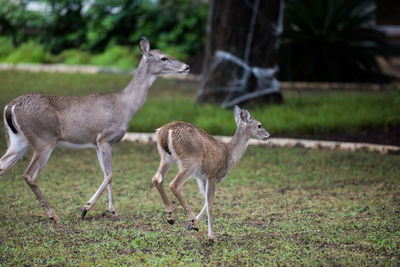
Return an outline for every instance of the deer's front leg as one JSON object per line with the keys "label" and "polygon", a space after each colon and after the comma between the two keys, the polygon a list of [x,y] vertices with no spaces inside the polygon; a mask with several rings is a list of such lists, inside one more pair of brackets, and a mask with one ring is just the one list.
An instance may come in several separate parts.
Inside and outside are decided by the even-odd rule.
{"label": "deer's front leg", "polygon": [[112,186],[111,181],[108,185],[108,190],[109,206],[109,210],[114,216],[118,216],[118,215],[117,211],[115,207],[114,200],[112,193]]}
{"label": "deer's front leg", "polygon": [[[104,178],[102,183],[96,192],[82,209],[82,219],[84,218],[87,212],[91,209],[98,199],[103,191],[104,191],[105,187],[111,184],[112,178],[112,146],[107,143],[98,143],[97,149],[98,153],[99,162],[104,174]],[[113,201],[112,193],[109,186],[109,197],[111,197],[110,204],[110,208],[112,208],[115,214],[116,212]]]}
{"label": "deer's front leg", "polygon": [[[116,216],[118,215],[116,210],[112,193],[112,187],[111,180],[110,182],[107,187],[108,187],[108,192],[109,206],[109,210],[112,214]],[[98,147],[96,150],[97,152],[98,160],[100,164],[104,177],[106,177],[106,173],[104,165],[104,160],[100,149]]]}
{"label": "deer's front leg", "polygon": [[208,220],[208,234],[209,240],[210,242],[214,242],[216,238],[214,233],[213,230],[213,221],[212,212],[214,196],[215,195],[216,181],[215,179],[210,180],[209,178],[207,181],[207,188],[206,197],[207,197],[206,201]]}

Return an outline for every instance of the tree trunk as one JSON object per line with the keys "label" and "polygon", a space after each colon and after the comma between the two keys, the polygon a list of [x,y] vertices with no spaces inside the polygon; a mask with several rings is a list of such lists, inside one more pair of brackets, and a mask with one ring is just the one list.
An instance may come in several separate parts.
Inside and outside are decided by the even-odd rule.
{"label": "tree trunk", "polygon": [[281,29],[281,5],[280,0],[226,0],[222,1],[212,0],[210,4],[210,10],[207,34],[207,40],[201,81],[197,99],[199,103],[208,102],[222,104],[223,107],[230,107],[236,104],[247,102],[251,100],[263,98],[270,94],[277,94],[281,99],[279,84],[275,77],[277,71],[278,51],[278,39]]}

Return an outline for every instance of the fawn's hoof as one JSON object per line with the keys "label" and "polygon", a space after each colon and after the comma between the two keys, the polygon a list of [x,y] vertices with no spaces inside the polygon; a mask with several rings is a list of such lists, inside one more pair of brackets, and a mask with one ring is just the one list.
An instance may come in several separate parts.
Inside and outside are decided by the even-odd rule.
{"label": "fawn's hoof", "polygon": [[198,227],[194,227],[192,223],[193,222],[189,222],[187,226],[187,230],[192,230],[199,231],[199,228]]}
{"label": "fawn's hoof", "polygon": [[54,217],[50,217],[50,220],[54,221],[56,223],[60,223],[61,221],[61,219],[56,215],[52,216]]}
{"label": "fawn's hoof", "polygon": [[168,219],[167,217],[167,221],[170,225],[174,225],[174,219]]}
{"label": "fawn's hoof", "polygon": [[83,220],[87,212],[87,211],[86,207],[83,207],[82,210],[81,214],[82,220]]}

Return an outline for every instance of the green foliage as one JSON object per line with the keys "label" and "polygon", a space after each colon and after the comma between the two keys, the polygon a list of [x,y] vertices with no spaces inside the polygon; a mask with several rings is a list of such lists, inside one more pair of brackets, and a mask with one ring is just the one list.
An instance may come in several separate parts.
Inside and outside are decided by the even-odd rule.
{"label": "green foliage", "polygon": [[123,69],[133,69],[138,64],[138,60],[133,50],[126,47],[116,45],[112,45],[106,50],[102,53],[92,57],[90,61],[90,65],[110,66],[114,66]]}
{"label": "green foliage", "polygon": [[42,63],[47,61],[47,54],[46,54],[44,46],[31,41],[30,42],[24,43],[20,46],[17,48],[6,57],[3,59],[1,59],[5,62],[16,63]]}
{"label": "green foliage", "polygon": [[136,30],[130,36],[130,40],[137,44],[141,36],[145,35],[154,45],[163,51],[175,46],[176,50],[180,50],[182,54],[193,55],[201,53],[203,45],[205,41],[205,33],[206,21],[208,10],[208,6],[201,1],[171,0],[160,0],[157,5],[141,1],[142,5]]}
{"label": "green foliage", "polygon": [[11,39],[6,37],[0,37],[0,61],[1,61],[9,55],[15,50],[15,48],[13,44]]}
{"label": "green foliage", "polygon": [[54,62],[57,63],[61,63],[69,65],[88,65],[91,61],[92,56],[88,53],[81,50],[75,49],[68,49],[66,50],[65,50],[61,53],[59,55],[55,56]]}
{"label": "green foliage", "polygon": [[[186,60],[189,55],[193,56],[202,52],[205,39],[205,30],[208,5],[199,0],[190,1],[178,0],[162,0],[158,1],[146,0],[100,0],[91,2],[86,11],[84,7],[85,0],[44,0],[40,2],[46,4],[46,10],[41,13],[26,10],[26,2],[17,5],[11,1],[5,0],[0,0],[0,5],[4,4],[0,10],[0,34],[11,36],[16,47],[27,40],[38,42],[44,45],[46,51],[55,54],[59,54],[64,50],[74,50],[75,52],[68,51],[54,60],[59,63],[62,59],[68,64],[93,61],[97,64],[117,66],[125,69],[134,66],[139,55],[138,44],[141,36],[147,36],[153,48],[158,48],[182,60]],[[92,60],[79,51],[96,55]],[[65,58],[71,54],[72,59]]]}
{"label": "green foliage", "polygon": [[375,82],[385,80],[385,77],[381,73],[376,58],[378,56],[385,56],[388,50],[385,35],[372,26],[375,16],[375,5],[373,0],[289,0],[285,2],[284,19],[284,29],[281,40],[281,78],[288,80],[327,81],[371,81]]}
{"label": "green foliage", "polygon": [[82,10],[85,0],[46,0],[42,2],[46,2],[50,7],[49,14],[44,14],[45,24],[43,25],[44,31],[40,38],[42,42],[46,44],[47,48],[53,53],[60,53],[62,50],[74,48],[79,48],[86,39],[85,39],[87,19],[82,16],[83,11]]}
{"label": "green foliage", "polygon": [[[15,46],[30,39],[36,39],[37,36],[44,32],[40,30],[44,24],[45,17],[39,13],[26,10],[27,0],[18,1],[0,0],[0,35],[5,35],[12,36],[12,39]],[[31,34],[36,31],[35,35]]]}
{"label": "green foliage", "polygon": [[88,21],[87,46],[90,50],[96,51],[104,49],[110,39],[116,44],[137,46],[141,37],[145,36],[149,39],[152,46],[167,52],[175,52],[179,51],[178,58],[183,59],[190,55],[194,55],[202,52],[202,47],[205,40],[205,26],[207,15],[208,6],[200,1],[164,0],[156,2],[145,0],[121,0],[115,1],[101,0],[95,2],[87,12]]}

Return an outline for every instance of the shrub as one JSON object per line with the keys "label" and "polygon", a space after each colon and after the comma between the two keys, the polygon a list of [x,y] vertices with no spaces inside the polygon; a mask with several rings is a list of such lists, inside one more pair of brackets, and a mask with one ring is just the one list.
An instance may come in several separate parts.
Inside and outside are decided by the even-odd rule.
{"label": "shrub", "polygon": [[69,65],[86,65],[90,63],[92,56],[86,52],[76,49],[69,49],[64,51],[60,54],[56,56],[55,57],[55,63],[61,63]]}
{"label": "shrub", "polygon": [[127,47],[115,45],[111,45],[107,50],[100,54],[96,55],[90,60],[90,64],[94,65],[107,66],[112,66],[124,69],[131,69],[136,66],[138,62],[137,58],[137,54],[135,54],[133,50]]}
{"label": "shrub", "polygon": [[41,45],[31,41],[28,42],[21,45],[17,48],[10,54],[6,57],[4,59],[5,62],[16,63],[42,63],[48,61],[49,57],[50,57],[45,51],[44,45]]}
{"label": "shrub", "polygon": [[11,54],[12,54],[15,49],[12,42],[11,38],[4,37],[0,37],[0,61],[2,61]]}
{"label": "shrub", "polygon": [[373,0],[287,0],[285,4],[284,19],[284,29],[281,39],[281,78],[287,80],[326,81],[381,81],[386,79],[381,73],[376,56],[385,56],[388,47],[386,43],[385,35],[377,30],[372,26],[375,16],[375,5]]}

